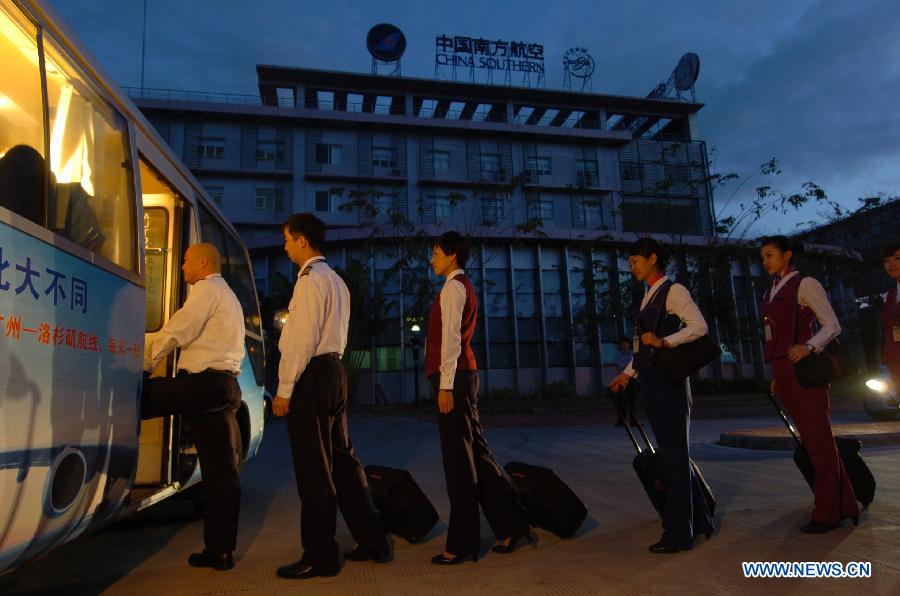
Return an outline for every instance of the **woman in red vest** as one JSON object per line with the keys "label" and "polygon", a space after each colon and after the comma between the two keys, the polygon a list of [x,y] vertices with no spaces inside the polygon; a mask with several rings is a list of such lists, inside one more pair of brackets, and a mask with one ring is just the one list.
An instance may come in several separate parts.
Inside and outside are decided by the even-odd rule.
{"label": "woman in red vest", "polygon": [[[793,366],[814,351],[821,351],[840,334],[840,325],[823,287],[816,279],[802,276],[793,264],[803,249],[802,245],[783,236],[770,236],[760,240],[760,251],[763,268],[774,277],[773,285],[764,294],[760,310],[764,326],[764,355],[772,370],[771,392],[780,395],[796,425],[815,471],[814,494],[814,507],[810,520],[800,528],[803,533],[825,533],[839,526],[843,519],[851,518],[855,526],[858,522],[859,510],[849,478],[838,455],[830,423],[828,387],[804,390],[799,384]],[[819,321],[820,330],[813,333],[813,318]]]}
{"label": "woman in red vest", "polygon": [[900,391],[900,242],[893,242],[886,245],[881,253],[885,270],[895,284],[887,293],[882,314],[882,363],[888,367],[895,391]]}
{"label": "woman in red vest", "polygon": [[494,552],[510,553],[524,540],[533,541],[528,522],[513,499],[512,488],[488,448],[479,419],[477,404],[478,384],[477,366],[471,343],[477,322],[478,304],[473,286],[463,270],[470,252],[468,239],[451,230],[443,234],[434,241],[431,266],[435,274],[445,278],[445,285],[430,307],[426,343],[425,372],[439,407],[438,423],[445,479],[451,508],[447,539],[444,552],[432,558],[432,563],[444,565],[458,564],[470,559],[476,562],[480,549],[479,502],[498,542],[493,548]]}

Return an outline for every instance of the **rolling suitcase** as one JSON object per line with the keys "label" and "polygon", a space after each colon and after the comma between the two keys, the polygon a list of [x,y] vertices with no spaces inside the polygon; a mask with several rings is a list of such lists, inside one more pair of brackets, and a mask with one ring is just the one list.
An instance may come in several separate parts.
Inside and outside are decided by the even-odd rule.
{"label": "rolling suitcase", "polygon": [[543,528],[562,538],[571,538],[581,526],[587,515],[587,508],[577,496],[551,469],[519,462],[508,462],[504,468],[511,478],[522,506],[531,525]]}
{"label": "rolling suitcase", "polygon": [[[625,429],[636,451],[633,461],[633,467],[647,494],[653,506],[662,517],[665,504],[667,492],[665,484],[661,453],[654,448],[641,423],[636,425],[646,447],[642,449],[630,427],[626,422]],[[715,515],[716,505],[716,500],[709,486],[695,462],[691,459],[690,463],[694,474],[701,488],[708,509],[711,516]],[[612,392],[608,392],[619,414],[624,414],[621,410],[621,405]]]}
{"label": "rolling suitcase", "polygon": [[[860,455],[862,445],[859,440],[840,437],[835,437],[835,441],[838,452],[848,476],[855,495],[858,501],[866,508],[873,502],[876,488],[876,482],[872,473]],[[770,392],[769,397],[789,431],[796,444],[793,456],[795,463],[812,490],[815,479],[815,471],[808,454],[795,429]]]}
{"label": "rolling suitcase", "polygon": [[383,466],[368,465],[365,471],[375,506],[382,513],[385,530],[403,538],[412,543],[417,543],[425,537],[436,524],[439,518],[436,510],[425,494],[413,479],[408,471]]}

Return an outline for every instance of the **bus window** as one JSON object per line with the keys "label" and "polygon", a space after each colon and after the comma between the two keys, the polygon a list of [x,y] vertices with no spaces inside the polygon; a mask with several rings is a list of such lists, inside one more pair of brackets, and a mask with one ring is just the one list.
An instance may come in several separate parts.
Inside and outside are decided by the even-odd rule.
{"label": "bus window", "polygon": [[256,336],[247,335],[246,342],[248,355],[257,383],[263,386],[265,378],[264,356],[262,342],[257,338],[261,337],[259,309],[249,265],[244,251],[239,242],[225,230],[205,205],[200,204],[198,210],[201,240],[215,245],[219,250],[223,258],[222,275],[236,295],[242,307],[246,330]]}
{"label": "bus window", "polygon": [[[218,250],[223,259],[225,259],[226,253],[224,242],[224,231],[221,225],[207,208],[203,205],[199,204],[198,212],[200,228],[200,240],[214,245]],[[223,277],[227,278],[223,272]]]}
{"label": "bus window", "polygon": [[0,0],[0,58],[3,74],[0,78],[0,205],[39,224],[42,224],[45,181],[44,160],[43,116],[36,27],[27,21],[5,0]]}
{"label": "bus window", "polygon": [[88,84],[85,79],[70,63],[64,52],[52,40],[45,38],[45,57],[50,130],[49,162],[52,175],[48,211],[48,226],[57,233],[131,271],[136,271],[133,198],[125,120]]}
{"label": "bus window", "polygon": [[165,284],[167,271],[168,213],[164,207],[146,207],[144,211],[146,285],[147,315],[145,330],[147,333],[158,331],[162,326],[164,318],[164,309],[167,302],[165,298]]}

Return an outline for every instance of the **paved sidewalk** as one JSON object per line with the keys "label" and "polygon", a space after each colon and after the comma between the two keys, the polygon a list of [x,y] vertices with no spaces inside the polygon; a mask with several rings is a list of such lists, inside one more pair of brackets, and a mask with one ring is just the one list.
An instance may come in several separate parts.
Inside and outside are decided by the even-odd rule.
{"label": "paved sidewalk", "polygon": [[[659,537],[659,521],[631,468],[632,450],[623,430],[608,424],[565,426],[490,425],[494,417],[486,421],[488,439],[499,462],[518,460],[552,467],[583,498],[591,514],[575,538],[564,541],[538,529],[539,546],[503,555],[488,552],[481,561],[450,568],[432,566],[428,558],[442,550],[446,527],[442,522],[424,544],[412,545],[395,538],[396,560],[391,564],[346,563],[340,576],[298,583],[276,578],[274,569],[299,557],[298,507],[284,425],[280,420],[268,425],[261,455],[246,465],[237,567],[227,573],[193,569],[184,564],[187,556],[201,545],[201,523],[192,517],[188,503],[170,501],[73,544],[25,570],[14,593],[203,594],[263,594],[297,592],[316,594],[761,594],[898,594],[900,585],[900,448],[864,448],[863,455],[878,480],[877,498],[857,528],[844,527],[819,537],[800,534],[798,529],[808,518],[812,497],[788,451],[760,451],[716,446],[720,434],[744,428],[774,427],[778,420],[768,416],[748,419],[705,419],[694,422],[692,454],[717,495],[721,530],[710,542],[701,541],[694,550],[674,555],[652,555],[646,548]],[[410,469],[446,521],[449,508],[443,484],[436,424],[406,416],[351,418],[353,440],[363,461]],[[741,561],[871,561],[871,579],[743,579]],[[855,414],[835,415],[836,423],[859,423],[865,419]],[[352,547],[352,541],[341,521],[338,538],[343,548]],[[493,541],[486,523],[482,525],[483,546],[486,550]]]}

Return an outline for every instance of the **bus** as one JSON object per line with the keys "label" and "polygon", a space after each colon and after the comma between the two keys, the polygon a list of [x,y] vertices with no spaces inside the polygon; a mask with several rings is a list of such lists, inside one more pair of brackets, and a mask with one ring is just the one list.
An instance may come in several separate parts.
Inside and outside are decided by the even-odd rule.
{"label": "bus", "polygon": [[[85,533],[188,489],[201,481],[196,453],[180,417],[140,420],[144,334],[158,330],[186,299],[188,288],[181,275],[180,262],[187,245],[201,241],[216,244],[223,257],[223,275],[242,303],[246,329],[246,354],[239,377],[243,400],[237,415],[245,460],[257,452],[264,428],[264,356],[259,307],[248,252],[238,235],[200,185],[128,98],[117,88],[43,0],[0,0],[0,239],[0,576]],[[153,374],[175,374],[174,353]]]}

